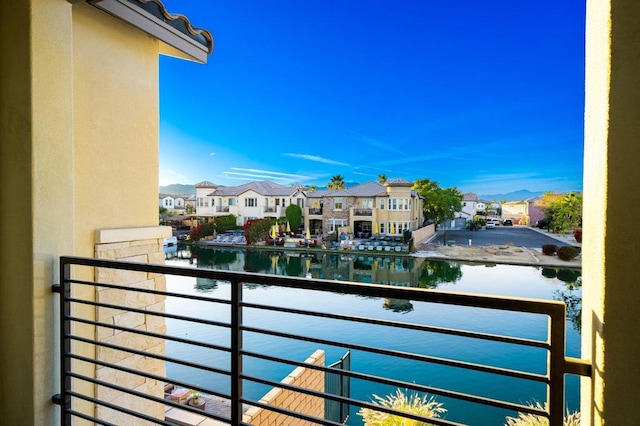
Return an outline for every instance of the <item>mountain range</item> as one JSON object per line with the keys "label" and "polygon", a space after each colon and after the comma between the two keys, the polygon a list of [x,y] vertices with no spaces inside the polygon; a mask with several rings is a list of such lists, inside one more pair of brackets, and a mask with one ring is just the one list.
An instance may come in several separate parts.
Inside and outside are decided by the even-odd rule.
{"label": "mountain range", "polygon": [[535,192],[530,191],[522,189],[523,190],[513,191],[508,193],[496,194],[492,194],[478,195],[478,199],[484,201],[495,201],[499,202],[503,200],[506,201],[517,201],[524,200],[545,194],[543,191]]}
{"label": "mountain range", "polygon": [[[495,194],[488,194],[478,195],[479,200],[490,201],[494,200],[499,202],[503,200],[508,201],[515,201],[524,200],[541,195],[545,192],[534,192],[524,189],[507,193]],[[164,194],[179,195],[188,195],[195,194],[195,185],[179,184],[170,184],[172,185],[160,186],[159,188],[159,192]],[[346,183],[347,188],[357,185],[359,184],[355,182]],[[320,187],[317,189],[326,189],[326,187]]]}

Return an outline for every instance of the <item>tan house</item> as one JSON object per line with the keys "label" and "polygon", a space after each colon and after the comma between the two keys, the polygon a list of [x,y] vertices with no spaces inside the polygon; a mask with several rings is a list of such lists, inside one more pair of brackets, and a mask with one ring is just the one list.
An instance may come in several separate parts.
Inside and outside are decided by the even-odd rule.
{"label": "tan house", "polygon": [[367,238],[375,235],[382,236],[399,237],[403,235],[404,231],[412,231],[421,227],[423,219],[423,200],[416,190],[411,189],[412,183],[403,179],[390,179],[384,184],[377,182],[369,182],[346,189],[331,191],[316,191],[308,193],[308,207],[305,211],[305,227],[309,227],[314,234],[332,234],[340,230],[351,234],[355,237],[362,237]]}

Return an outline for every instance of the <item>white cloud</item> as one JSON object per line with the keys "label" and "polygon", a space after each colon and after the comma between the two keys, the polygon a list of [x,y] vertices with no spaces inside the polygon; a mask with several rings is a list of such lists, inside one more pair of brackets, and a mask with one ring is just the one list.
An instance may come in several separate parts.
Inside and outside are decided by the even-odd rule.
{"label": "white cloud", "polygon": [[321,157],[307,154],[289,153],[285,153],[284,155],[291,157],[304,159],[310,161],[341,166],[348,166],[350,164],[342,162]]}

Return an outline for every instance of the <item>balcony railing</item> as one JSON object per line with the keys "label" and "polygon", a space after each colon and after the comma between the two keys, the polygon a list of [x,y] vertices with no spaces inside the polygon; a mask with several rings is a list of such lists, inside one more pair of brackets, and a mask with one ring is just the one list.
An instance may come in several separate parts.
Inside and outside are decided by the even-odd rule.
{"label": "balcony railing", "polygon": [[309,208],[309,215],[322,215],[323,213],[323,209],[321,208]]}
{"label": "balcony railing", "polygon": [[216,208],[216,212],[220,213],[223,212],[229,212],[229,206],[217,206]]}
{"label": "balcony railing", "polygon": [[[590,376],[591,366],[584,361],[565,356],[565,304],[555,301],[485,296],[411,288],[310,279],[72,257],[63,257],[60,262],[61,284],[53,289],[60,295],[61,391],[52,399],[61,406],[62,424],[69,425],[77,418],[104,424],[114,423],[113,419],[100,417],[99,407],[158,424],[170,425],[170,421],[101,398],[100,394],[82,391],[84,383],[123,395],[118,401],[136,398],[154,404],[183,410],[233,425],[247,424],[245,408],[256,407],[288,417],[316,424],[337,425],[341,423],[248,396],[245,391],[251,383],[293,392],[300,398],[309,397],[318,401],[331,401],[357,408],[367,408],[437,425],[458,425],[452,412],[444,419],[426,417],[372,404],[370,400],[337,395],[275,379],[268,368],[244,368],[253,363],[306,368],[326,374],[335,374],[337,370],[321,365],[311,365],[270,351],[279,348],[278,344],[249,345],[250,338],[274,339],[351,351],[355,360],[367,353],[376,358],[379,367],[364,372],[351,360],[351,370],[340,372],[345,377],[367,386],[383,386],[427,393],[466,404],[494,407],[512,412],[530,413],[548,418],[551,425],[561,425],[564,411],[565,374]],[[410,321],[410,315],[399,320],[373,314],[370,309],[352,312],[348,297],[369,301],[379,298],[396,301],[410,301],[436,313],[447,307],[451,309],[471,309],[475,316],[479,311],[490,325],[492,315],[525,315],[546,320],[543,339],[513,337],[510,332],[498,334]],[[413,372],[431,368],[456,369],[487,383],[504,377],[546,387],[546,410],[505,399],[470,393],[417,381],[414,376],[400,377],[381,366],[395,366],[400,361],[411,363]],[[93,373],[98,369],[108,369],[159,382],[168,382],[228,401],[229,413],[203,412],[189,406],[115,382]],[[479,343],[546,353],[538,367],[506,368],[458,359],[460,346]],[[112,281],[116,270],[129,278],[136,276],[144,282],[151,277],[175,276],[178,281],[190,277],[212,283],[227,283],[221,295],[194,294],[174,289]],[[136,364],[121,364],[100,353],[130,354],[199,371],[197,377],[214,374],[220,377],[221,388],[200,385],[201,381],[165,376],[163,367],[145,371]],[[195,356],[179,358],[168,351],[141,349],[138,343],[156,339],[169,344],[184,344],[225,354],[228,364],[214,365]],[[220,331],[194,337],[187,327],[177,334],[136,326],[129,322],[136,315],[146,315],[155,322],[175,321],[192,326],[206,326]],[[455,339],[457,343],[449,346],[449,357],[413,350],[413,344],[440,338]],[[163,308],[132,308],[128,302],[150,297],[156,303],[171,299],[181,301],[184,310],[179,313],[167,311]],[[410,333],[414,337],[400,342],[381,338],[376,330],[393,330],[393,334]],[[287,293],[281,297],[253,297],[251,291],[268,288]],[[208,304],[206,317],[191,317],[195,303]],[[105,320],[99,310],[126,315],[121,320]],[[312,300],[311,308],[299,308],[295,300]],[[127,333],[128,339],[99,338]],[[99,291],[109,291],[109,297],[95,297]],[[322,297],[336,297],[332,303],[322,303]],[[106,279],[77,279],[81,277],[94,276]],[[308,327],[295,328],[302,323]],[[209,340],[211,334],[219,337]]]}
{"label": "balcony railing", "polygon": [[264,212],[267,213],[275,213],[277,211],[278,207],[271,207],[268,206],[264,207]]}
{"label": "balcony railing", "polygon": [[372,216],[372,209],[355,209],[354,211],[354,215],[357,216]]}

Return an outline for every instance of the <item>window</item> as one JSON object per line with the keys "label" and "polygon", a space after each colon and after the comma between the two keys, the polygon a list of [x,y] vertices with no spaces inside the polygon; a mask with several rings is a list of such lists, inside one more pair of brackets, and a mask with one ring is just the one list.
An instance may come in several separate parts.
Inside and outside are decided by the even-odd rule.
{"label": "window", "polygon": [[257,198],[245,198],[245,207],[256,207],[257,205]]}
{"label": "window", "polygon": [[343,199],[341,198],[336,198],[334,201],[334,210],[342,210],[343,208]]}
{"label": "window", "polygon": [[213,198],[211,198],[211,206],[213,207],[215,204],[215,199]]}
{"label": "window", "polygon": [[385,201],[386,200],[382,199],[380,201],[380,209],[383,210],[384,210],[385,206]]}
{"label": "window", "polygon": [[372,209],[373,207],[373,200],[369,199],[366,199],[362,200],[362,208],[365,209]]}
{"label": "window", "polygon": [[330,219],[329,222],[330,232],[335,232],[341,227],[347,226],[347,220],[339,219]]}
{"label": "window", "polygon": [[280,206],[280,199],[276,198],[275,201],[275,206]]}
{"label": "window", "polygon": [[228,198],[228,205],[231,206],[235,206],[236,204],[236,199],[234,198]]}
{"label": "window", "polygon": [[304,199],[300,198],[299,198],[295,201],[297,201],[297,205],[302,209],[304,209]]}
{"label": "window", "polygon": [[381,234],[384,234],[385,232],[385,224],[384,222],[380,222],[379,227],[380,229],[379,230]]}

